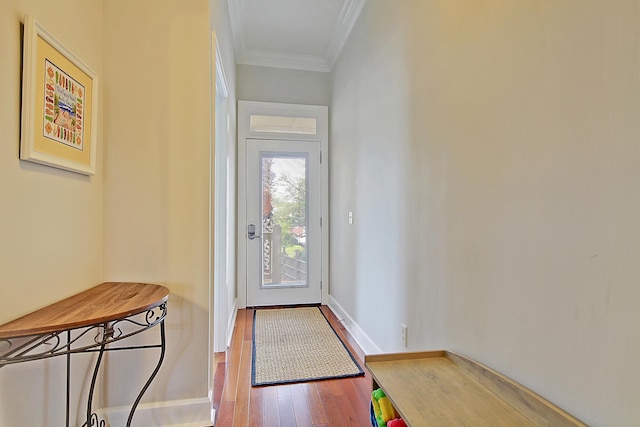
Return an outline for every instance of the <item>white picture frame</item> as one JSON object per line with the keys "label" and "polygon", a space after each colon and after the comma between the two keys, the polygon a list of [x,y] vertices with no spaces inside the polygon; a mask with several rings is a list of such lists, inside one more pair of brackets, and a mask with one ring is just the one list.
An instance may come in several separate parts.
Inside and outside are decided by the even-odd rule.
{"label": "white picture frame", "polygon": [[20,159],[42,164],[86,175],[95,174],[97,152],[98,82],[98,75],[88,66],[48,32],[31,15],[26,15],[24,21],[23,76],[22,97],[22,118],[20,148]]}

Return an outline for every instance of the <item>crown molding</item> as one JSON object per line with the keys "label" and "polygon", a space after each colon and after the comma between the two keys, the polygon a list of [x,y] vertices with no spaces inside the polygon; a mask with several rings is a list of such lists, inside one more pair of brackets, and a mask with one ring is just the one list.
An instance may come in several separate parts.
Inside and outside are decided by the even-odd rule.
{"label": "crown molding", "polygon": [[329,69],[332,69],[352,30],[365,5],[366,0],[347,0],[345,3],[340,15],[330,43],[325,54],[325,60]]}
{"label": "crown molding", "polygon": [[321,72],[330,72],[347,40],[367,0],[346,0],[335,27],[334,32],[324,56],[289,54],[281,52],[251,49],[247,47],[244,37],[244,23],[243,16],[244,0],[228,0],[228,4],[232,35],[234,40],[234,48],[236,56],[236,62],[240,64]]}
{"label": "crown molding", "polygon": [[299,70],[321,72],[329,72],[330,70],[323,56],[288,54],[280,52],[261,50],[245,50],[242,55],[235,58],[238,64],[292,69]]}
{"label": "crown molding", "polygon": [[216,86],[216,93],[220,93],[226,99],[229,95],[229,87],[228,82],[220,49],[217,38],[214,37],[215,49],[215,56],[216,78],[215,84]]}
{"label": "crown molding", "polygon": [[244,33],[244,21],[243,16],[244,0],[228,0],[228,6],[231,30],[233,38],[233,42],[236,58],[244,56],[245,44],[243,33]]}

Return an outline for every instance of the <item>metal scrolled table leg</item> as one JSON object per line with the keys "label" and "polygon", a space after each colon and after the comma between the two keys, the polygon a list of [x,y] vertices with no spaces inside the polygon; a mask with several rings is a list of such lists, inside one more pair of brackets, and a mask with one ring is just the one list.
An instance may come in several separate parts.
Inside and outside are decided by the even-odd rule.
{"label": "metal scrolled table leg", "polygon": [[132,406],[127,422],[126,427],[130,427],[136,409],[142,397],[146,391],[157,374],[162,364],[165,354],[165,329],[164,318],[160,323],[161,345],[161,350],[159,359],[157,364],[149,379],[148,379]]}
{"label": "metal scrolled table leg", "polygon": [[[99,421],[97,414],[92,412],[92,404],[95,387],[97,379],[97,376],[105,350],[104,337],[103,342],[100,346],[98,357],[96,363],[93,374],[87,402],[86,421],[82,426],[90,427],[94,425],[94,419],[96,425],[102,427],[105,425],[105,421]],[[105,329],[106,333],[110,333],[110,330],[106,324]]]}

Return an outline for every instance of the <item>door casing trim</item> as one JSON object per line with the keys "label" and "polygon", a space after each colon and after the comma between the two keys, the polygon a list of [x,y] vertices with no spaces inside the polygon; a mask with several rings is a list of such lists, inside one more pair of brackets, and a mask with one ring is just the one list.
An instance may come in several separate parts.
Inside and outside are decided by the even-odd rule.
{"label": "door casing trim", "polygon": [[[320,170],[321,226],[321,271],[322,305],[329,304],[329,269],[328,262],[329,258],[328,247],[329,240],[328,183],[328,106],[322,106],[263,102],[239,100],[238,105],[238,151],[237,180],[238,184],[237,215],[237,298],[238,308],[246,308],[247,299],[246,254],[247,247],[246,232],[247,225],[246,210],[246,139],[263,139],[301,141],[316,141],[320,143],[321,159]],[[256,132],[249,129],[249,119],[251,115],[266,115],[316,118],[316,135]]]}

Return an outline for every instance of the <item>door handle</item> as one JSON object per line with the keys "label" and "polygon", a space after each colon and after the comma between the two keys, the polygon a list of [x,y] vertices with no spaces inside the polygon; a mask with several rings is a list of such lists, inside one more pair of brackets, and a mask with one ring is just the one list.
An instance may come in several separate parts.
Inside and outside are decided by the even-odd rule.
{"label": "door handle", "polygon": [[253,240],[257,238],[261,238],[261,236],[260,235],[256,235],[255,229],[255,225],[253,224],[249,224],[248,227],[248,238],[251,240]]}

